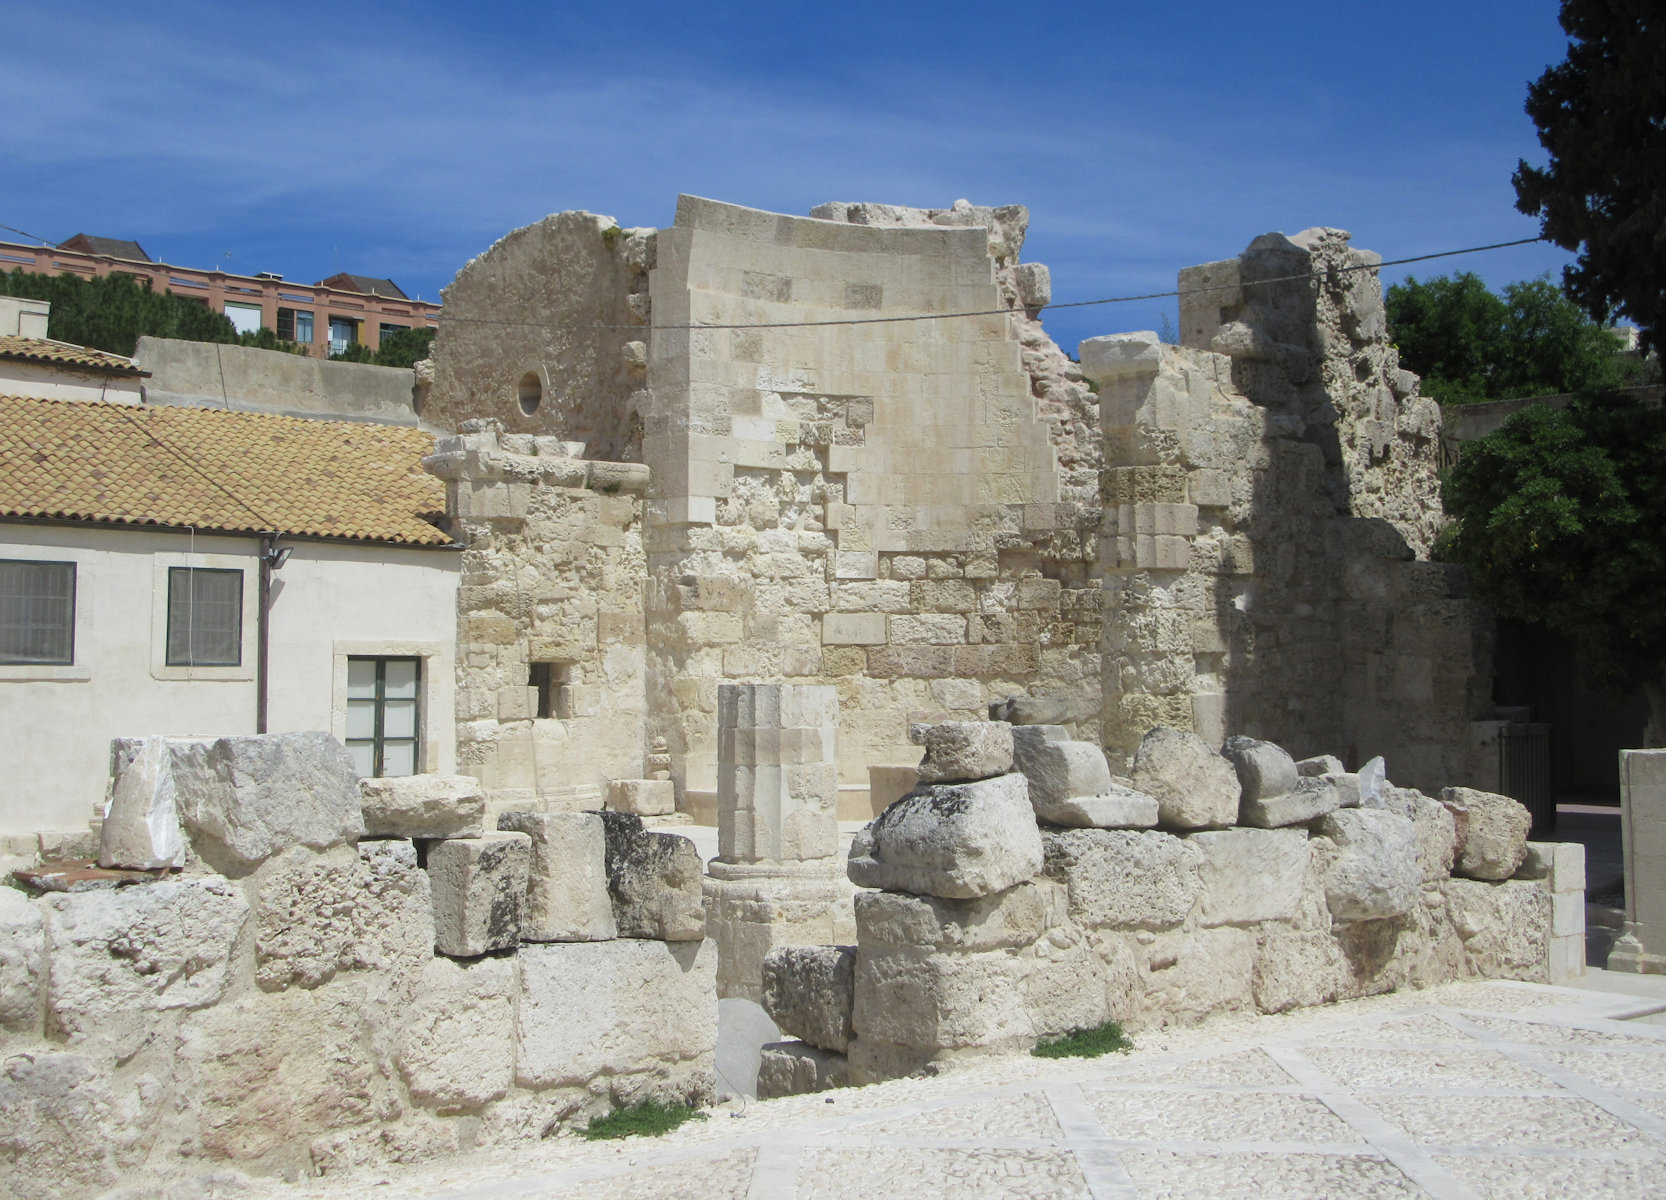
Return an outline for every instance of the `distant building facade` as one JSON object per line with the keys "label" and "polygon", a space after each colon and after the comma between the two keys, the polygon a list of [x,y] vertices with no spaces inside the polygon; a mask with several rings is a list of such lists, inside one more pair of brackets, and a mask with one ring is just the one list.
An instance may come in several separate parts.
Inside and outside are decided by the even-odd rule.
{"label": "distant building facade", "polygon": [[250,276],[175,266],[154,261],[137,241],[77,235],[54,247],[0,242],[0,270],[18,269],[48,275],[68,273],[85,279],[122,273],[148,282],[152,289],[194,299],[214,311],[224,313],[240,333],[270,328],[279,338],[307,345],[311,356],[325,358],[357,343],[378,350],[384,337],[406,329],[437,328],[440,305],[409,298],[392,280],[342,273],[312,285],[289,283],[280,275],[265,272]]}

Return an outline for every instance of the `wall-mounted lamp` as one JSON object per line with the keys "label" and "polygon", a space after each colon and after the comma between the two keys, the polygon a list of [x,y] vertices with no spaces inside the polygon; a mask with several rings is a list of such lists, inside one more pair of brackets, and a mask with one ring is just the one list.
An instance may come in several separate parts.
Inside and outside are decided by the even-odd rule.
{"label": "wall-mounted lamp", "polygon": [[267,546],[264,551],[266,562],[269,568],[273,570],[281,569],[289,559],[292,547],[280,547],[274,543]]}

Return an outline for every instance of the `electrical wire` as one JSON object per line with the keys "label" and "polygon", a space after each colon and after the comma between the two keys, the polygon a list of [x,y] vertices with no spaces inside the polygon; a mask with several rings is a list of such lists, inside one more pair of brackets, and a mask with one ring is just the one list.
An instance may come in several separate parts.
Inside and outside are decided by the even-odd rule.
{"label": "electrical wire", "polygon": [[[630,325],[595,323],[573,323],[461,317],[449,314],[442,308],[438,320],[446,322],[530,328],[598,331],[677,332],[854,326],[1009,315],[1021,309],[1010,308],[807,321],[654,325]],[[1517,240],[1347,266],[1243,282],[1061,303],[1041,306],[1035,311],[1058,310],[1165,299],[1278,283],[1327,278],[1347,274],[1538,243],[1548,239],[1539,236]]]}

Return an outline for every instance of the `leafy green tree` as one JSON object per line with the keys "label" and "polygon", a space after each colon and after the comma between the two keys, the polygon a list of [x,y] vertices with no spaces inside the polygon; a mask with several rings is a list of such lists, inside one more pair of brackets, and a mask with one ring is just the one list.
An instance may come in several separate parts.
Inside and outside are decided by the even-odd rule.
{"label": "leafy green tree", "polygon": [[1477,275],[1466,273],[1419,282],[1414,277],[1390,288],[1384,302],[1403,365],[1423,376],[1425,392],[1449,404],[1540,395],[1589,392],[1639,382],[1646,369],[1638,360],[1621,355],[1619,338],[1592,321],[1546,278],[1506,285],[1502,297],[1490,291]]}
{"label": "leafy green tree", "polygon": [[0,294],[51,301],[48,337],[130,357],[140,336],[155,336],[197,341],[232,343],[238,339],[230,320],[190,298],[153,290],[130,275],[118,274],[86,279],[66,273],[51,277],[15,269],[0,276]]}
{"label": "leafy green tree", "polygon": [[1441,540],[1441,554],[1465,566],[1480,597],[1502,616],[1540,625],[1566,637],[1595,678],[1618,690],[1644,689],[1652,713],[1646,737],[1652,746],[1666,742],[1666,556],[1666,474],[1658,465],[1666,459],[1666,411],[1614,393],[1576,400],[1561,410],[1535,404],[1513,415],[1494,433],[1469,443],[1443,482],[1443,500],[1453,523]]}
{"label": "leafy green tree", "polygon": [[239,334],[236,339],[239,345],[247,347],[270,350],[299,355],[305,355],[309,352],[307,346],[300,343],[281,339],[268,327],[263,326],[257,330]]}
{"label": "leafy green tree", "polygon": [[429,356],[431,346],[437,331],[431,328],[414,328],[399,331],[381,339],[381,344],[375,355],[374,361],[379,365],[394,367],[410,368],[418,361]]}
{"label": "leafy green tree", "polygon": [[358,342],[350,342],[342,352],[329,354],[329,360],[355,363],[375,363],[375,353],[365,344]]}
{"label": "leafy green tree", "polygon": [[1666,14],[1657,0],[1562,0],[1560,22],[1570,41],[1565,61],[1550,68],[1530,86],[1526,107],[1550,161],[1541,169],[1521,161],[1513,177],[1519,211],[1540,218],[1543,237],[1566,249],[1579,251],[1576,263],[1563,271],[1566,293],[1599,322],[1617,314],[1637,323],[1645,350],[1656,345],[1666,316],[1666,68]]}

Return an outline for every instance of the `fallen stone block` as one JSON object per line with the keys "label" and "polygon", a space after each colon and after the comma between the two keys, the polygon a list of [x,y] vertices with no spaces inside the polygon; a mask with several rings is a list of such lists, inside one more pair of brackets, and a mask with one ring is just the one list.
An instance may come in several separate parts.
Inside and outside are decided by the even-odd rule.
{"label": "fallen stone block", "polygon": [[1199,868],[1200,891],[1199,920],[1202,925],[1248,924],[1293,918],[1300,907],[1308,864],[1307,834],[1304,830],[1238,828],[1190,834],[1185,840],[1202,852]]}
{"label": "fallen stone block", "polygon": [[959,900],[886,891],[859,891],[853,899],[858,947],[884,945],[928,947],[937,950],[978,951],[1028,947],[1044,935],[1049,925],[1061,919],[1050,911],[1049,898],[1041,885],[1028,881],[991,896]]}
{"label": "fallen stone block", "polygon": [[1117,829],[1145,829],[1157,826],[1159,817],[1159,806],[1155,798],[1113,782],[1106,792],[1097,795],[1073,797],[1050,804],[1045,810],[1037,809],[1037,817],[1053,825],[1065,827]]}
{"label": "fallen stone block", "polygon": [[847,1056],[798,1041],[783,1041],[763,1045],[757,1081],[757,1098],[761,1100],[815,1093],[849,1086],[849,1066]]}
{"label": "fallen stone block", "polygon": [[1345,771],[1345,767],[1340,759],[1332,755],[1320,755],[1298,761],[1296,765],[1299,776],[1306,778],[1330,774],[1338,774]]}
{"label": "fallen stone block", "polygon": [[1145,733],[1134,758],[1132,782],[1135,789],[1157,799],[1159,807],[1159,823],[1169,828],[1188,829],[1232,826],[1237,821],[1241,789],[1234,767],[1195,734],[1160,726]]}
{"label": "fallen stone block", "polygon": [[695,942],[705,937],[705,920],[702,860],[693,843],[686,836],[649,832],[635,814],[607,812],[596,814],[603,822],[608,883],[618,937]]}
{"label": "fallen stone block", "polygon": [[456,957],[471,957],[514,947],[519,943],[530,869],[531,837],[521,832],[487,832],[476,838],[442,840],[428,848],[427,867],[432,890],[436,952]]}
{"label": "fallen stone block", "polygon": [[36,1031],[41,1023],[46,964],[44,915],[40,906],[30,902],[21,892],[0,885],[0,1029],[23,1033]]}
{"label": "fallen stone block", "polygon": [[921,784],[943,782],[976,781],[1005,775],[1013,770],[1013,749],[1012,726],[1004,722],[978,722],[956,721],[931,724],[917,723],[909,726],[909,742],[926,747],[926,752],[917,769]]}
{"label": "fallen stone block", "polygon": [[1384,807],[1389,811],[1412,820],[1418,841],[1420,870],[1424,883],[1438,882],[1451,874],[1456,857],[1457,831],[1456,819],[1450,810],[1438,801],[1415,790],[1385,786],[1383,797]]}
{"label": "fallen stone block", "polygon": [[485,830],[485,798],[478,780],[468,776],[445,776],[428,774],[397,777],[369,777],[359,780],[367,836],[437,839],[479,837]]}
{"label": "fallen stone block", "polygon": [[1295,790],[1299,776],[1296,763],[1288,753],[1274,743],[1236,735],[1224,743],[1221,754],[1235,767],[1244,802],[1252,802],[1284,795]]}
{"label": "fallen stone block", "polygon": [[298,844],[318,851],[354,841],[365,833],[359,782],[346,748],[326,733],[309,732],[221,738],[210,742],[169,739],[178,813],[197,853],[218,871],[243,874],[277,853]]}
{"label": "fallen stone block", "polygon": [[923,785],[900,800],[854,836],[847,868],[849,878],[859,886],[961,899],[997,893],[1039,874],[1043,860],[1041,838],[1023,775],[1013,773],[977,782]]}
{"label": "fallen stone block", "polygon": [[184,840],[178,817],[171,754],[165,737],[155,736],[142,739],[116,739],[111,750],[115,766],[111,800],[102,822],[97,862],[100,867],[148,870],[183,866],[185,854]]}
{"label": "fallen stone block", "polygon": [[1416,829],[1411,819],[1379,808],[1340,810],[1325,817],[1318,826],[1318,834],[1334,840],[1340,852],[1331,865],[1325,881],[1326,900],[1333,918],[1344,921],[1373,920],[1406,915],[1417,901],[1423,875]]}
{"label": "fallen stone block", "polygon": [[1461,808],[1468,817],[1453,872],[1474,879],[1493,881],[1507,879],[1520,868],[1532,817],[1525,807],[1510,797],[1463,787],[1448,787],[1441,792],[1441,800],[1450,808]]}
{"label": "fallen stone block", "polygon": [[431,957],[423,972],[420,987],[399,1036],[395,1060],[414,1100],[436,1108],[469,1110],[506,1095],[514,1080],[515,1062],[514,1010],[518,979],[516,962],[506,956],[460,961]]}
{"label": "fallen stone block", "polygon": [[784,946],[770,951],[763,960],[762,1008],[783,1032],[826,1051],[845,1053],[854,1035],[852,1020],[856,952],[854,946]]}
{"label": "fallen stone block", "polygon": [[725,864],[714,862],[704,885],[707,910],[707,936],[716,941],[719,953],[719,998],[742,999],[761,1005],[763,959],[775,947],[834,944],[854,940],[849,904],[854,889],[845,878],[830,871],[815,875],[754,875],[737,878],[724,878]]}
{"label": "fallen stone block", "polygon": [[1097,705],[1077,700],[1058,697],[1012,696],[993,702],[989,706],[989,717],[992,722],[1003,722],[1016,726],[1066,726],[1090,721],[1098,716],[1099,710]]}
{"label": "fallen stone block", "polygon": [[1191,840],[1156,831],[1116,831],[1080,829],[1045,833],[1046,875],[1067,885],[1070,919],[1089,928],[1157,929],[1182,924],[1190,914],[1200,892],[1203,852]]}
{"label": "fallen stone block", "polygon": [[1239,824],[1266,829],[1279,828],[1308,823],[1343,807],[1357,806],[1358,788],[1352,781],[1358,777],[1343,775],[1298,777],[1295,787],[1287,794],[1251,800],[1247,796],[1240,806]]}
{"label": "fallen stone block", "polygon": [[1095,744],[1050,736],[1064,731],[1056,725],[1023,726],[1013,729],[1015,765],[1028,781],[1030,800],[1039,820],[1068,827],[1143,828],[1155,825],[1159,813],[1156,799],[1114,782],[1103,750]]}
{"label": "fallen stone block", "polygon": [[217,1003],[227,991],[232,950],[247,922],[250,908],[241,889],[222,877],[212,876],[164,881],[116,889],[50,895],[43,902],[47,937],[48,1005],[53,1025],[62,1032],[108,1048],[118,1059],[131,1055],[154,1033],[159,1014],[169,1010],[197,1010]]}
{"label": "fallen stone block", "polygon": [[616,1077],[655,1075],[696,1103],[712,1093],[718,1024],[715,947],[709,942],[668,943],[650,940],[624,939],[606,942],[527,945],[515,956],[521,975],[517,1028],[516,1078],[524,1088],[592,1087]]}
{"label": "fallen stone block", "polygon": [[876,1041],[907,1048],[928,1057],[945,1050],[1007,1050],[1034,1038],[1035,1030],[1026,1008],[1026,976],[1034,964],[1006,951],[968,953],[934,951],[912,947],[884,946],[861,950],[856,959],[854,1021],[858,1041]]}
{"label": "fallen stone block", "polygon": [[642,816],[660,816],[675,812],[675,782],[668,779],[623,779],[611,781],[608,804],[610,809]]}
{"label": "fallen stone block", "polygon": [[608,883],[606,830],[602,818],[594,813],[535,813],[513,812],[499,814],[496,822],[499,830],[523,833],[531,838],[527,897],[520,928],[520,939],[531,942],[607,940],[619,936]]}
{"label": "fallen stone block", "polygon": [[1517,979],[1532,982],[1545,982],[1548,966],[1547,946],[1551,937],[1552,899],[1544,881],[1512,880],[1498,883],[1452,878],[1441,883],[1450,919],[1463,944],[1465,974],[1472,977]]}

